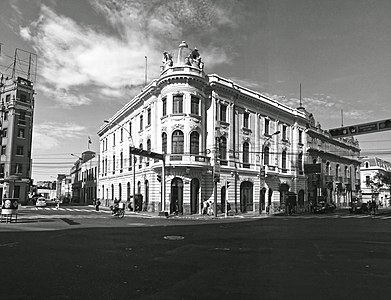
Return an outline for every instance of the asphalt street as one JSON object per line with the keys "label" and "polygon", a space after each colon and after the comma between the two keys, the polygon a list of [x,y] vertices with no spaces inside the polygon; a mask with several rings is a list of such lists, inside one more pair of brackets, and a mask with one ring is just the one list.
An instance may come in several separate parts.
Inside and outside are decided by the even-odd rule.
{"label": "asphalt street", "polygon": [[0,249],[2,273],[1,291],[3,299],[369,299],[388,299],[391,292],[391,220],[390,215],[370,216],[335,214],[261,217],[201,218],[160,218],[143,215],[128,214],[122,219],[113,218],[106,212],[94,212],[89,208],[75,208],[81,211],[36,210],[27,208],[22,210],[18,223],[0,223]]}

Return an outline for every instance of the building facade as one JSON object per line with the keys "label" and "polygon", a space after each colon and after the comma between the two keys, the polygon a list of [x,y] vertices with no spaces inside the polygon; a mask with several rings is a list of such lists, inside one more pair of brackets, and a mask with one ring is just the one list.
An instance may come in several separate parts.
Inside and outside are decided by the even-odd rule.
{"label": "building facade", "polygon": [[78,203],[86,205],[93,204],[97,197],[97,183],[98,171],[99,159],[95,152],[91,151],[85,151],[80,158],[76,161],[71,169],[70,173],[72,189],[72,195],[71,202]]}
{"label": "building facade", "polygon": [[379,181],[379,179],[375,176],[377,175],[391,172],[391,163],[376,157],[363,158],[360,170],[361,174],[361,180],[362,202],[368,202],[374,200],[383,207],[387,207],[391,206],[390,189],[388,186]]}
{"label": "building facade", "polygon": [[32,137],[33,123],[34,101],[34,90],[32,82],[21,77],[6,79],[2,77],[0,87],[1,106],[0,109],[0,126],[1,130],[0,143],[1,147],[0,166],[0,197],[4,197],[17,198],[19,202],[23,204],[27,203],[31,184],[31,157]]}
{"label": "building facade", "polygon": [[[254,91],[248,89],[215,74],[207,75],[204,71],[204,64],[197,49],[190,49],[183,41],[178,49],[169,53],[164,51],[160,77],[154,80],[103,125],[98,132],[100,140],[100,166],[98,192],[104,203],[110,204],[115,198],[130,201],[135,193],[143,196],[144,208],[152,211],[163,210],[171,213],[200,214],[205,201],[210,201],[217,212],[224,212],[227,201],[234,212],[275,212],[286,209],[287,200],[293,198],[298,210],[308,209],[308,177],[304,172],[304,165],[309,159],[307,150],[308,138],[314,127],[310,115],[302,107],[292,108]],[[163,161],[152,157],[132,156],[132,147],[165,155]],[[345,146],[342,141],[333,141],[334,145]],[[335,153],[335,161],[340,157]]]}
{"label": "building facade", "polygon": [[310,203],[316,203],[320,201],[333,202],[339,207],[345,207],[351,204],[352,198],[358,197],[360,193],[360,150],[358,142],[353,137],[335,138],[331,137],[328,131],[322,130],[319,124],[315,126],[315,121],[313,120],[310,127],[306,130],[307,138],[307,164],[319,164],[319,172],[307,173],[308,198]]}

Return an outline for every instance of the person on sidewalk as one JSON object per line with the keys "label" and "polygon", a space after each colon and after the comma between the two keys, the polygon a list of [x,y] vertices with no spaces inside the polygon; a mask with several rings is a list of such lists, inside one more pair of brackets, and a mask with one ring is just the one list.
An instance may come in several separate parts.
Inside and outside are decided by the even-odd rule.
{"label": "person on sidewalk", "polygon": [[57,199],[56,197],[56,209],[59,209],[60,207],[60,203],[61,203],[60,199]]}
{"label": "person on sidewalk", "polygon": [[98,198],[95,203],[95,207],[96,211],[99,211],[99,207],[101,203],[99,199],[100,198]]}

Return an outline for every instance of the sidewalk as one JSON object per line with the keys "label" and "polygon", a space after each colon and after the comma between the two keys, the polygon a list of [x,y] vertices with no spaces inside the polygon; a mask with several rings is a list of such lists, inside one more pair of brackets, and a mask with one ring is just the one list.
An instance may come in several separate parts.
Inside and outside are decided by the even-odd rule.
{"label": "sidewalk", "polygon": [[[265,213],[259,214],[258,212],[236,213],[230,212],[226,218],[225,213],[218,213],[216,218],[214,215],[189,214],[180,215],[170,214],[166,217],[167,216],[159,216],[159,212],[148,212],[146,211],[134,212],[127,209],[125,211],[125,216],[128,215],[151,218],[155,218],[186,219],[204,219],[206,220],[211,219],[245,218],[265,218],[273,215],[268,215]],[[104,210],[110,211],[110,207],[100,206],[99,209]],[[95,205],[89,205],[87,206],[95,208]]]}

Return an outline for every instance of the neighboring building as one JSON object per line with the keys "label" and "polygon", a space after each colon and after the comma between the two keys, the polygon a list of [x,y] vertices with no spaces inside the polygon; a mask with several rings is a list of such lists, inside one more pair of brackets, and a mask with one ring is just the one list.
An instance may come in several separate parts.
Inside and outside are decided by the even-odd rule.
{"label": "neighboring building", "polygon": [[391,206],[390,191],[389,187],[387,185],[383,185],[376,177],[377,174],[382,173],[391,172],[391,163],[376,157],[372,157],[370,158],[364,158],[362,161],[360,170],[361,176],[361,181],[362,201],[367,202],[373,200],[385,207]]}
{"label": "neighboring building", "polygon": [[307,164],[320,164],[320,172],[315,172],[308,175],[308,197],[310,202],[316,203],[322,200],[329,202],[333,202],[338,206],[348,206],[353,198],[358,197],[360,192],[360,150],[358,141],[352,137],[336,138],[331,137],[328,131],[321,129],[320,125],[314,126],[315,121],[311,115],[312,120],[309,127],[306,131],[307,137],[307,150],[308,154],[306,160]]}
{"label": "neighboring building", "polygon": [[69,175],[62,174],[58,174],[56,184],[56,198],[59,199],[65,203],[68,203],[72,197],[72,191],[71,176]]}
{"label": "neighboring building", "polygon": [[0,140],[1,151],[0,164],[0,198],[7,197],[18,198],[20,203],[25,204],[28,200],[28,193],[30,192],[31,178],[31,157],[32,137],[33,123],[34,101],[34,90],[32,82],[21,77],[6,79],[2,76],[0,86],[0,95],[1,99],[0,108],[0,127],[1,131]]}
{"label": "neighboring building", "polygon": [[85,151],[79,159],[75,163],[71,170],[72,197],[72,202],[75,203],[86,204],[84,205],[92,204],[97,197],[97,182],[98,174],[99,156],[96,156],[96,153],[92,151]]}
{"label": "neighboring building", "polygon": [[[130,201],[133,194],[142,194],[145,208],[152,210],[162,210],[162,204],[166,211],[190,214],[201,213],[202,202],[207,199],[217,203],[218,211],[224,211],[226,198],[235,212],[265,212],[268,207],[274,211],[284,208],[288,197],[296,199],[299,209],[303,210],[308,207],[307,194],[307,180],[304,171],[304,162],[309,160],[307,156],[307,133],[315,132],[308,113],[302,108],[291,108],[270,98],[236,84],[217,75],[206,75],[198,51],[189,49],[186,43],[182,42],[178,50],[172,53],[165,52],[160,77],[154,80],[99,129],[100,148],[99,197],[106,200],[101,203],[110,204],[114,198]],[[136,156],[134,170],[132,163],[131,147],[165,154],[165,165],[158,159]],[[344,148],[346,143],[329,138],[335,147]],[[333,161],[340,158],[334,153]],[[345,161],[354,164],[355,159]],[[160,181],[165,184],[163,190]]]}
{"label": "neighboring building", "polygon": [[35,187],[34,188],[34,194],[40,195],[41,196],[48,200],[52,200],[56,199],[57,195],[56,185],[56,181],[52,182],[53,181],[38,181]]}

